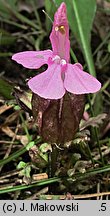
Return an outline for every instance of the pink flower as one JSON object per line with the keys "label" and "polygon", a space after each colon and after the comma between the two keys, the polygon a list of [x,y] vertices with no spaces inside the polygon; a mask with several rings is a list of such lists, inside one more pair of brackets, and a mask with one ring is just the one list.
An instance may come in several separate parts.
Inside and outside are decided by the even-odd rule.
{"label": "pink flower", "polygon": [[54,19],[54,21],[52,31],[50,35],[50,39],[52,46],[52,51],[50,50],[38,51],[28,51],[17,53],[12,56],[12,59],[16,61],[17,63],[21,64],[25,67],[31,69],[36,69],[40,68],[43,64],[47,64],[48,65],[48,69],[44,72],[30,79],[28,82],[29,87],[32,91],[33,92],[46,99],[59,99],[63,97],[66,91],[67,91],[74,94],[79,94],[94,93],[100,90],[101,86],[101,83],[95,78],[86,72],[83,71],[82,65],[78,63],[74,64],[70,64],[69,62],[70,58],[70,48],[69,33],[69,29],[66,11],[66,7],[65,3],[62,3],[55,14]]}

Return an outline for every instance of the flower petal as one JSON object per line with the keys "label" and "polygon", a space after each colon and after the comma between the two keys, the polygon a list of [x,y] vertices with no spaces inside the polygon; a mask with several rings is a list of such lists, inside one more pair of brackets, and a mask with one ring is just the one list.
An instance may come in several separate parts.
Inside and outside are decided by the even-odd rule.
{"label": "flower petal", "polygon": [[81,71],[81,65],[76,63],[77,64],[71,65],[73,64],[68,64],[66,73],[65,74],[64,86],[67,91],[75,94],[79,94],[94,93],[100,90],[101,86],[101,83],[95,78],[86,72],[85,73],[82,69]]}
{"label": "flower petal", "polygon": [[61,59],[65,59],[68,63],[69,62],[70,56],[70,49],[69,32],[69,27],[67,17],[66,6],[67,5],[63,2],[58,9],[55,14],[54,19],[52,31],[50,35],[50,40],[51,42],[54,55],[56,55],[60,56]]}
{"label": "flower petal", "polygon": [[49,65],[48,69],[44,72],[34,77],[28,81],[29,88],[35,93],[42,97],[46,99],[57,99],[62,98],[65,93],[65,88],[64,90],[63,82],[61,76],[61,66],[57,64],[53,63],[54,64]]}
{"label": "flower petal", "polygon": [[53,56],[53,52],[50,50],[47,50],[43,51],[26,51],[17,53],[12,56],[12,59],[16,61],[17,63],[21,64],[25,67],[31,69],[36,69],[40,68],[43,64],[47,64],[48,62],[49,57],[52,57]]}

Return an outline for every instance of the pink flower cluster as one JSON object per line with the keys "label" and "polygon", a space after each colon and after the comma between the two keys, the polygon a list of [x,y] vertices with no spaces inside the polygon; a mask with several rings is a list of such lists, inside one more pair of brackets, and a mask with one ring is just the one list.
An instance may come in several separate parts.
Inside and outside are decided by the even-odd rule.
{"label": "pink flower cluster", "polygon": [[69,62],[70,58],[70,48],[69,33],[69,29],[66,10],[66,6],[64,2],[60,5],[60,6],[55,14],[54,19],[52,31],[50,35],[50,39],[52,46],[52,51],[50,50],[38,51],[26,51],[14,54],[12,57],[13,60],[27,68],[32,69],[36,69],[40,68],[43,64],[47,64],[48,66],[47,70],[44,72],[30,79],[28,82],[29,87],[32,91],[33,92],[46,99],[59,99],[63,97],[66,91],[67,91],[74,94],[81,94],[94,93],[100,90],[101,86],[101,83],[95,78],[86,72],[83,71],[82,65],[78,63],[74,64],[70,64]]}

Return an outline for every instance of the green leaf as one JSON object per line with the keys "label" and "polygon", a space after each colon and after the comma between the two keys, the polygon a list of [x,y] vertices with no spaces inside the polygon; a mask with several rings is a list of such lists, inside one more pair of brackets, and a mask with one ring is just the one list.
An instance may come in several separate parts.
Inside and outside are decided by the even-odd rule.
{"label": "green leaf", "polygon": [[13,10],[16,8],[17,8],[17,0],[12,0],[14,1],[10,0],[6,0],[8,1],[4,0],[10,5]]}
{"label": "green leaf", "polygon": [[[91,49],[90,42],[91,36],[91,32],[93,21],[95,15],[96,9],[96,0],[72,0],[71,2],[71,6],[69,3],[68,6],[69,13],[68,13],[70,25],[72,31],[75,35],[79,42],[82,47],[82,49],[86,62],[87,63],[90,74],[93,74],[91,75],[96,76],[93,59]],[[74,26],[73,24],[74,22]]]}
{"label": "green leaf", "polygon": [[[17,158],[25,153],[29,148],[30,147],[32,147],[34,143],[34,141],[32,144],[32,141],[30,146],[30,143],[20,149],[12,154],[8,157],[1,160],[0,161],[0,166],[1,166],[8,163],[13,160]],[[41,138],[39,136],[36,141],[36,145],[37,144],[41,142]],[[28,146],[28,149],[27,148]]]}
{"label": "green leaf", "polygon": [[13,99],[14,97],[12,95],[13,85],[9,84],[8,81],[4,80],[5,79],[0,78],[0,95],[1,95],[7,99]]}
{"label": "green leaf", "polygon": [[34,146],[36,144],[34,143],[36,142],[33,141],[29,142],[29,143],[26,147],[27,151],[28,150]]}
{"label": "green leaf", "polygon": [[1,0],[0,3],[0,15],[4,18],[9,19],[13,16],[17,18],[19,21],[32,27],[36,29],[38,29],[38,25],[37,25],[25,16],[18,12],[18,8],[16,2],[16,0],[12,1],[13,0],[6,0],[8,1]]}
{"label": "green leaf", "polygon": [[26,164],[26,163],[22,161],[21,160],[17,166],[17,169],[20,169],[25,168]]}
{"label": "green leaf", "polygon": [[28,183],[30,177],[31,167],[29,164],[22,161],[21,160],[17,166],[17,169],[21,169],[19,173],[20,176],[24,176],[25,183],[26,181]]}
{"label": "green leaf", "polygon": [[5,0],[0,0],[0,15],[2,15],[2,17],[9,18],[12,16],[11,11],[10,13],[9,6],[10,6],[13,11],[16,7],[17,8],[16,6],[17,0],[7,0],[3,1]]}
{"label": "green leaf", "polygon": [[48,33],[49,33],[51,29],[51,25],[52,23],[50,19],[49,18],[50,17],[52,20],[53,22],[53,17],[55,12],[57,8],[55,7],[55,3],[53,6],[53,2],[52,2],[49,0],[45,0],[45,5],[46,11],[49,16],[49,17],[47,15],[46,18],[46,28]]}
{"label": "green leaf", "polygon": [[14,45],[12,44],[15,42],[16,38],[15,36],[11,37],[13,36],[8,32],[3,29],[0,29],[0,46]]}
{"label": "green leaf", "polygon": [[27,166],[24,170],[24,176],[27,176],[25,177],[30,178],[31,167],[29,166]]}
{"label": "green leaf", "polygon": [[51,145],[47,143],[42,143],[44,144],[41,144],[39,148],[40,152],[40,156],[47,162],[48,162],[48,151],[52,151]]}

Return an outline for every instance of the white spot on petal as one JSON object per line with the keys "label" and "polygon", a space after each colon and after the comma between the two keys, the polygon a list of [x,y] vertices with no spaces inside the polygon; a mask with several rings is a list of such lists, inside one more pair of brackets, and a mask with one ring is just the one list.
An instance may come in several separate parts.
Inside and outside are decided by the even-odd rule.
{"label": "white spot on petal", "polygon": [[66,64],[66,60],[62,59],[61,59],[60,63],[62,64],[60,65],[65,65]]}
{"label": "white spot on petal", "polygon": [[44,56],[42,55],[36,55],[37,58],[41,58],[44,59]]}
{"label": "white spot on petal", "polygon": [[51,59],[57,63],[60,63],[61,58],[59,57],[61,56],[56,55],[56,56]]}

